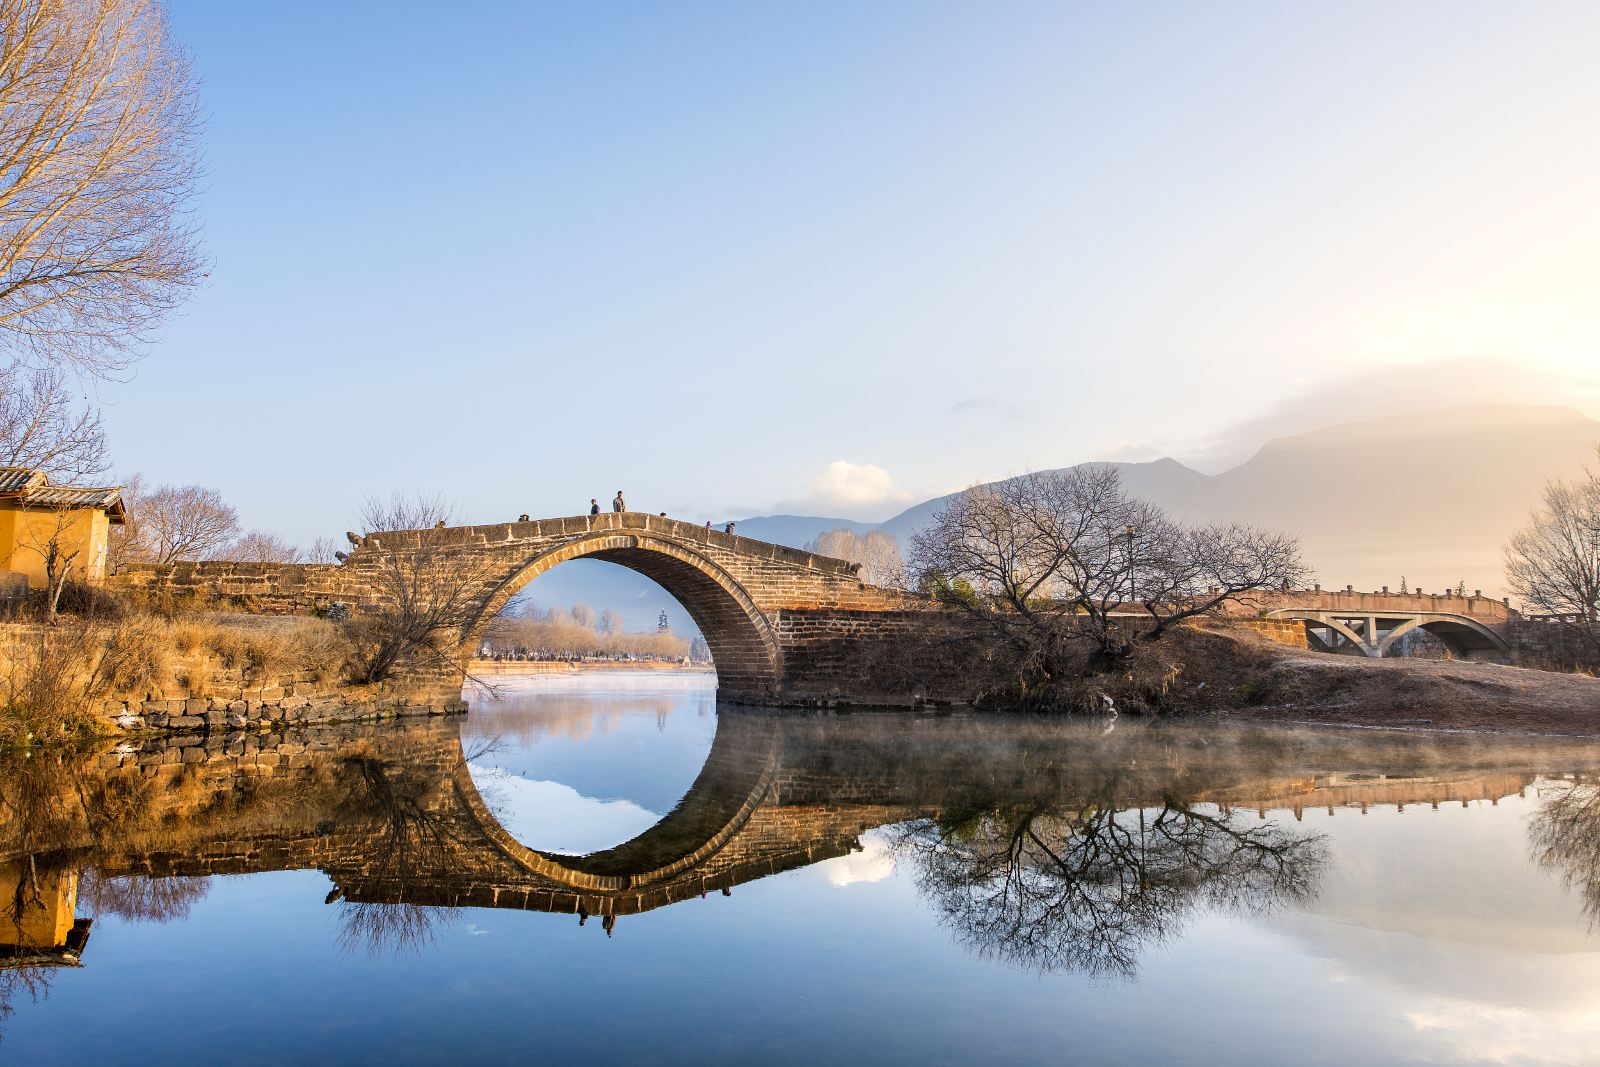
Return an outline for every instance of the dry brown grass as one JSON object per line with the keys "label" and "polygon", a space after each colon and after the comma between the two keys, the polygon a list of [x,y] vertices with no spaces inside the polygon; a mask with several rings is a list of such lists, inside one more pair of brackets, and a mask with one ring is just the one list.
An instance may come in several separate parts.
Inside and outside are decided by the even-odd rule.
{"label": "dry brown grass", "polygon": [[1293,722],[1435,730],[1439,729],[1600,736],[1600,678],[1462,660],[1371,659],[1299,650],[1232,627],[1194,629],[1183,635],[1178,652],[1187,669],[1167,702],[1174,710],[1204,712],[1232,720]]}
{"label": "dry brown grass", "polygon": [[299,681],[319,682],[339,679],[350,654],[350,644],[335,624],[312,618],[270,618],[223,614],[173,616],[129,612],[105,621],[66,617],[51,626],[11,624],[0,628],[0,745],[25,743],[32,739],[59,739],[92,731],[96,725],[94,706],[103,699],[209,695],[220,684],[243,686]]}

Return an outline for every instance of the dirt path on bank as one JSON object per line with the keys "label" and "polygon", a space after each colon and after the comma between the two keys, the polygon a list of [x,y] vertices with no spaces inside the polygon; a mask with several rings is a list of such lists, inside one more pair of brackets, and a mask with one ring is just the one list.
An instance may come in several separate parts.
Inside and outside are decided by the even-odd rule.
{"label": "dirt path on bank", "polygon": [[1297,650],[1248,633],[1197,631],[1192,637],[1179,700],[1214,718],[1232,721],[1270,721],[1404,729],[1445,730],[1600,737],[1600,678],[1484,663],[1349,657]]}

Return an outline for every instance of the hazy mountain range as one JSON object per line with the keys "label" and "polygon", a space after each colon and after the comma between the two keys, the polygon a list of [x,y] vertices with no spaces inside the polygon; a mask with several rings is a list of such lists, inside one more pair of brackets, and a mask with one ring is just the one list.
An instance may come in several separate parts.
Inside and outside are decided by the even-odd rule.
{"label": "hazy mountain range", "polygon": [[[1291,531],[1301,538],[1306,558],[1325,587],[1398,588],[1403,575],[1411,588],[1440,589],[1461,582],[1497,596],[1502,594],[1501,552],[1511,533],[1525,522],[1548,478],[1570,478],[1595,459],[1600,423],[1571,408],[1498,404],[1342,424],[1269,440],[1249,460],[1219,474],[1206,475],[1169,458],[1139,463],[1117,463],[1129,491],[1189,520],[1242,520]],[[561,574],[575,563],[541,578],[534,599],[550,605],[577,599],[624,609],[649,603],[651,620],[663,595],[632,572],[594,563],[567,577]],[[798,548],[830,528],[885,529],[905,544],[950,498],[942,497],[920,503],[877,525],[828,516],[763,515],[738,521],[738,533]],[[623,611],[631,628],[642,626],[631,611]]]}

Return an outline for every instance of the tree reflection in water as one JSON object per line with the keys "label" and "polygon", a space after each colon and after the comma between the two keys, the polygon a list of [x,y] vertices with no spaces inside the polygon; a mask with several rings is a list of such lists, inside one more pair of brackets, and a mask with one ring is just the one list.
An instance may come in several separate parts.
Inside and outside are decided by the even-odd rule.
{"label": "tree reflection in water", "polygon": [[[345,899],[340,902],[338,944],[346,954],[364,949],[370,956],[416,954],[433,944],[441,927],[457,922],[460,912],[457,908],[419,905],[405,900],[407,882],[417,871],[449,869],[451,855],[473,848],[441,815],[433,802],[450,779],[433,768],[399,766],[369,757],[353,757],[343,761],[353,783],[347,811],[356,812],[357,831],[371,840],[370,860],[358,882],[337,887],[327,896],[330,904],[352,892],[365,896],[394,898],[384,902]],[[492,752],[499,741],[491,736],[474,745],[451,770]]]}
{"label": "tree reflection in water", "polygon": [[1529,844],[1534,861],[1556,872],[1566,887],[1580,895],[1584,912],[1593,926],[1600,927],[1600,783],[1591,778],[1547,783],[1541,790],[1542,803],[1529,823]]}
{"label": "tree reflection in water", "polygon": [[1328,857],[1323,836],[1270,822],[1247,826],[1236,814],[1167,800],[1159,807],[1122,808],[1093,802],[1072,807],[1002,807],[904,824],[891,833],[897,852],[914,860],[917,884],[961,942],[987,957],[1045,972],[1070,971],[1096,976],[1133,977],[1143,952],[1178,935],[1187,919],[1200,908],[1256,913],[1312,900]]}
{"label": "tree reflection in water", "polygon": [[87,904],[96,916],[110,915],[132,922],[164,923],[188,918],[192,907],[207,896],[211,882],[205,877],[176,875],[161,877],[142,875],[102,876],[94,867],[82,871],[78,887],[78,900]]}

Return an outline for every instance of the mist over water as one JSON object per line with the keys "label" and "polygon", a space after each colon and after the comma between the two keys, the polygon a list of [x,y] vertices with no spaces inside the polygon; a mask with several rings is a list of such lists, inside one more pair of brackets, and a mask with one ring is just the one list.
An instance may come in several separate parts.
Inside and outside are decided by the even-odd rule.
{"label": "mist over water", "polygon": [[[533,1058],[600,1063],[1245,1063],[1583,1063],[1600,1041],[1600,879],[1600,750],[1586,744],[1421,735],[952,716],[771,714],[717,707],[711,674],[638,671],[523,679],[464,718],[201,743],[204,758],[168,762],[168,742],[58,762],[14,761],[0,769],[0,866],[8,899],[34,900],[6,961],[0,1055],[17,1063],[495,1062]],[[58,935],[87,918],[89,939],[70,952]]]}

